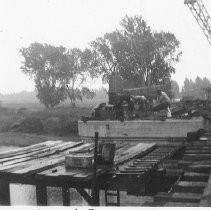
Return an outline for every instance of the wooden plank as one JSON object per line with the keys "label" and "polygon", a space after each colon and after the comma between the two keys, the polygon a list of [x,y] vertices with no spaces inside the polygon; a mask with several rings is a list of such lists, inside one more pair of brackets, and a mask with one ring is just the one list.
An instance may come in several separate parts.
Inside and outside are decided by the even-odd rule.
{"label": "wooden plank", "polygon": [[203,182],[187,181],[180,181],[173,186],[173,191],[176,192],[181,192],[186,193],[184,192],[191,193],[203,193],[205,186],[206,188],[207,182]]}
{"label": "wooden plank", "polygon": [[[92,170],[90,169],[76,169],[74,168],[70,169],[66,169],[64,164],[61,165],[56,167],[54,167],[52,168],[41,172],[36,175],[36,177],[59,177],[63,179],[65,177],[73,176],[77,177],[81,176],[82,177],[87,177],[87,175],[92,175]],[[105,170],[105,168],[99,168],[97,172],[98,172],[98,174],[103,170]],[[81,175],[78,175],[79,174]]]}
{"label": "wooden plank", "polygon": [[50,146],[58,144],[62,142],[63,141],[60,140],[56,141],[48,141],[41,143],[32,145],[25,147],[20,148],[8,151],[2,152],[0,154],[0,158],[4,158],[18,155],[27,153],[33,151],[40,150],[41,148]]}
{"label": "wooden plank", "polygon": [[201,161],[204,160],[210,160],[211,162],[211,154],[185,154],[183,157],[184,160]]}
{"label": "wooden plank", "polygon": [[193,150],[211,150],[211,145],[206,145],[202,146],[198,145],[199,146],[195,145],[196,146],[192,145],[194,146],[190,145],[188,146],[186,146],[186,150],[184,151]]}
{"label": "wooden plank", "polygon": [[77,153],[81,153],[92,152],[94,148],[94,144],[92,143],[86,143],[82,145],[80,146],[82,147],[79,147],[75,150],[70,151],[70,152]]}
{"label": "wooden plank", "polygon": [[121,156],[121,154],[128,150],[131,146],[129,145],[131,144],[123,144],[123,146],[117,149],[115,149],[115,154],[114,161],[115,163],[115,158],[119,156]]}
{"label": "wooden plank", "polygon": [[[75,180],[79,180],[89,177],[87,176],[91,176],[94,174],[89,170],[84,170],[70,169],[66,170],[64,165],[60,165],[62,166],[51,168],[50,170],[46,170],[36,174],[35,177],[40,180],[56,180],[67,181],[67,180],[71,181]],[[57,169],[57,171],[54,170]]]}
{"label": "wooden plank", "polygon": [[179,146],[168,146],[170,147],[167,146],[163,147],[158,147],[154,150],[143,157],[138,159],[133,160],[126,163],[121,166],[119,166],[119,170],[121,173],[122,174],[124,173],[129,174],[140,171],[141,172],[146,172],[155,168],[156,168],[159,163],[164,159],[168,157],[171,157],[175,151],[176,151],[181,147]]}
{"label": "wooden plank", "polygon": [[1,174],[7,174],[9,173],[11,177],[12,176],[17,177],[17,176],[22,177],[31,175],[37,173],[37,172],[45,170],[61,164],[64,163],[64,157],[62,156],[59,158],[53,159],[37,162],[32,165],[28,167],[16,170],[11,173],[10,172],[6,171],[1,172]]}
{"label": "wooden plank", "polygon": [[[22,159],[11,161],[0,165],[0,171],[2,171],[11,167],[21,166],[23,162],[23,164],[28,164],[29,161],[38,160],[38,158],[48,157],[48,156],[56,154],[59,152],[63,152],[62,151],[60,147],[60,150],[59,148],[48,152],[39,154],[39,155],[27,157]],[[65,147],[65,148],[66,149],[62,148],[67,151],[65,151],[62,153],[66,153],[65,154],[69,152],[70,151],[74,151],[78,149],[76,148],[81,149],[81,143],[73,142],[73,144]],[[75,148],[75,146],[77,146],[78,144],[79,146]]]}
{"label": "wooden plank", "polygon": [[[43,154],[39,156],[39,160],[37,157],[29,158],[29,157],[23,161],[21,162],[20,160],[20,162],[9,165],[7,163],[6,167],[5,165],[0,166],[0,175],[3,174],[5,174],[5,172],[12,172],[16,170],[20,170],[31,166],[32,165],[36,164],[37,162],[42,161],[49,160],[48,156],[52,155],[53,156],[50,156],[55,158],[58,157],[62,156],[60,155],[62,154],[58,155],[57,155],[55,151],[51,152],[50,154],[49,152],[47,156]],[[74,147],[67,150],[62,153],[66,153],[65,154],[72,150],[73,150],[77,149]],[[55,154],[53,155],[51,154]]]}
{"label": "wooden plank", "polygon": [[165,203],[161,206],[168,207],[198,207],[198,203],[190,203],[184,202],[186,203],[182,202],[181,203],[179,202],[167,202]]}
{"label": "wooden plank", "polygon": [[169,177],[179,177],[183,175],[184,171],[185,170],[179,169],[166,169],[166,176]]}
{"label": "wooden plank", "polygon": [[[47,152],[44,152],[39,154],[39,153],[36,155],[32,155],[21,158],[9,160],[1,163],[0,166],[0,171],[3,170],[4,166],[14,165],[15,164],[24,162],[36,159],[38,158],[47,157],[51,155],[56,154],[63,151],[73,147],[77,146],[78,143],[74,142],[70,144],[64,143],[60,143],[62,144],[58,145],[52,149],[47,149]],[[65,145],[65,149],[63,149],[59,147],[64,147]]]}
{"label": "wooden plank", "polygon": [[45,170],[41,172],[39,172],[39,176],[43,176],[41,175],[46,176],[58,176],[60,172],[60,171],[64,170],[65,166],[64,168],[64,164],[62,164],[62,165],[54,167],[50,169]]}
{"label": "wooden plank", "polygon": [[157,202],[182,202],[187,203],[185,202],[190,203],[198,203],[200,200],[202,195],[197,193],[159,193],[154,197],[154,201]]}
{"label": "wooden plank", "polygon": [[[152,168],[153,167],[131,167],[133,168],[127,167],[122,168],[125,170],[123,171],[146,171]],[[120,170],[121,170],[121,169],[120,168]]]}
{"label": "wooden plank", "polygon": [[65,154],[84,150],[85,152],[93,144],[86,144],[77,146],[79,147],[74,147],[64,151],[63,153],[51,155],[52,156],[41,158],[36,158],[30,161],[29,161],[22,163],[14,164],[0,167],[0,175],[2,174],[6,174],[11,173],[11,175],[21,175],[21,174],[25,176],[27,175],[31,175],[33,174],[49,168],[50,168],[50,164],[52,159],[52,167],[53,167],[58,164],[61,164],[65,159]]}
{"label": "wooden plank", "polygon": [[[33,158],[44,157],[44,156],[50,154],[48,155],[55,153],[55,152],[58,153],[75,146],[82,144],[82,141],[81,143],[71,142],[64,142],[66,143],[62,143],[55,145],[49,146],[39,150],[33,151],[23,154],[10,157],[0,159],[0,166],[1,164],[8,165],[4,163],[14,160],[16,160],[18,159],[22,161],[22,158],[33,157]],[[7,164],[10,165],[10,163]]]}
{"label": "wooden plank", "polygon": [[209,177],[209,173],[203,173],[189,172],[185,172],[183,177],[182,180],[185,181],[201,181],[205,182],[207,181]]}
{"label": "wooden plank", "polygon": [[165,207],[198,207],[199,205],[198,203],[194,203],[182,202],[163,202],[165,201],[159,202],[147,202],[149,201],[145,202],[142,206],[153,207],[162,207],[160,206]]}
{"label": "wooden plank", "polygon": [[50,168],[52,169],[45,170],[36,174],[35,175],[36,179],[39,180],[45,181],[45,180],[49,181],[53,181],[57,180],[58,181],[62,181],[71,180],[71,176],[72,177],[77,174],[80,174],[80,171],[75,169],[70,170],[66,170],[64,164],[61,165],[56,167]]}
{"label": "wooden plank", "polygon": [[201,154],[211,154],[211,149],[207,150],[202,149],[204,150],[199,149],[201,150],[197,149],[199,150],[187,150],[186,149],[185,154],[198,154],[196,155]]}
{"label": "wooden plank", "polygon": [[[36,174],[35,177],[39,180],[53,180],[72,181],[88,181],[92,180],[93,176],[93,171],[89,169],[78,169],[72,168],[74,169],[66,169],[63,163],[62,165],[46,170]],[[98,168],[97,171],[96,175],[98,176],[104,173],[111,168],[108,167],[106,170],[104,166],[104,168]]]}
{"label": "wooden plank", "polygon": [[199,164],[201,163],[197,164],[191,165],[186,168],[187,171],[192,172],[206,173],[210,173],[211,171],[211,164]]}
{"label": "wooden plank", "polygon": [[153,167],[157,165],[157,163],[155,162],[152,163],[148,162],[141,162],[143,163],[140,162],[136,163],[138,162],[134,162],[130,165],[127,166],[129,167],[133,167],[146,166],[147,167],[148,166]]}
{"label": "wooden plank", "polygon": [[119,153],[115,154],[114,161],[115,164],[119,164],[127,160],[127,161],[136,156],[141,155],[141,154],[146,152],[150,150],[155,147],[156,144],[150,143],[151,144],[140,143],[136,145],[128,148],[127,150],[122,150],[121,153]]}

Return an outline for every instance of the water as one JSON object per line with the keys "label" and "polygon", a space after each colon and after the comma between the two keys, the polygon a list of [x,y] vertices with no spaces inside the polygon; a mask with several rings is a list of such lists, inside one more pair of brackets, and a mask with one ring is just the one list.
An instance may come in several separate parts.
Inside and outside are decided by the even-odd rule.
{"label": "water", "polygon": [[[26,205],[35,206],[37,205],[36,200],[36,191],[35,186],[30,185],[14,184],[10,184],[10,193],[11,205]],[[61,188],[51,187],[47,187],[47,199],[48,197],[47,204],[49,206],[61,206],[63,205],[62,200],[62,190]],[[87,205],[87,204],[77,192],[76,190],[72,189],[70,189],[70,200],[71,200],[70,204],[73,206],[83,206]]]}

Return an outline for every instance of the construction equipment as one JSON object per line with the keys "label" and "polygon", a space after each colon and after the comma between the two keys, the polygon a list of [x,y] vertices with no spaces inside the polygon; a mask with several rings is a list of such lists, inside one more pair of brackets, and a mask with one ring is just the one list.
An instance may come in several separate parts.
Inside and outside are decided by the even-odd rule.
{"label": "construction equipment", "polygon": [[184,2],[189,8],[196,20],[203,32],[207,39],[209,43],[210,45],[211,43],[211,20],[210,15],[209,15],[207,10],[202,1],[203,0],[185,0]]}
{"label": "construction equipment", "polygon": [[157,95],[157,90],[160,90],[166,92],[171,98],[173,95],[173,94],[171,86],[170,78],[165,78],[164,83],[164,84],[155,85],[143,86],[139,86],[137,87],[133,82],[126,80],[125,80],[119,75],[115,73],[113,73],[110,78],[109,81],[109,104],[114,104],[117,100],[117,96],[122,94],[125,93],[130,96],[130,95],[139,96],[144,96],[149,99],[149,98]]}

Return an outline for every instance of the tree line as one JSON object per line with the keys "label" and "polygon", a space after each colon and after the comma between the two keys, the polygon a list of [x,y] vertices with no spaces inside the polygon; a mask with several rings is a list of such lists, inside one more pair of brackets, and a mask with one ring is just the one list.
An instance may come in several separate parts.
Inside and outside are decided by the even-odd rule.
{"label": "tree line", "polygon": [[205,90],[203,90],[211,85],[211,84],[210,80],[208,78],[204,77],[205,78],[200,78],[201,77],[197,76],[194,82],[192,79],[185,78],[184,83],[182,87],[181,92],[178,84],[176,81],[172,80],[172,83],[171,83],[175,98],[189,97],[193,97],[199,99],[205,99]]}
{"label": "tree line", "polygon": [[161,84],[175,72],[174,64],[179,61],[182,54],[179,50],[180,43],[172,33],[160,31],[162,32],[153,31],[144,19],[140,16],[131,17],[125,16],[120,23],[120,29],[107,33],[91,42],[84,50],[77,48],[68,49],[63,46],[53,46],[49,44],[33,43],[28,48],[22,48],[20,52],[24,59],[21,67],[22,71],[34,80],[38,98],[43,105],[47,108],[52,108],[69,97],[73,106],[76,100],[81,100],[85,97],[92,99],[96,94],[85,85],[88,77],[95,78],[101,77],[104,82],[108,82],[110,76],[114,73],[119,74],[123,79],[134,83],[137,87],[141,86]]}

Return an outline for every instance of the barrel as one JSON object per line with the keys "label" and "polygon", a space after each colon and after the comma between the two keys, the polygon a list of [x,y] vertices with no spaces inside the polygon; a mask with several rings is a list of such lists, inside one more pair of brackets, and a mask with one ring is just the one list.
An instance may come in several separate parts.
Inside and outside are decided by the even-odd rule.
{"label": "barrel", "polygon": [[104,163],[113,163],[115,154],[115,144],[111,143],[105,143],[104,145],[103,143],[102,152],[102,159]]}

